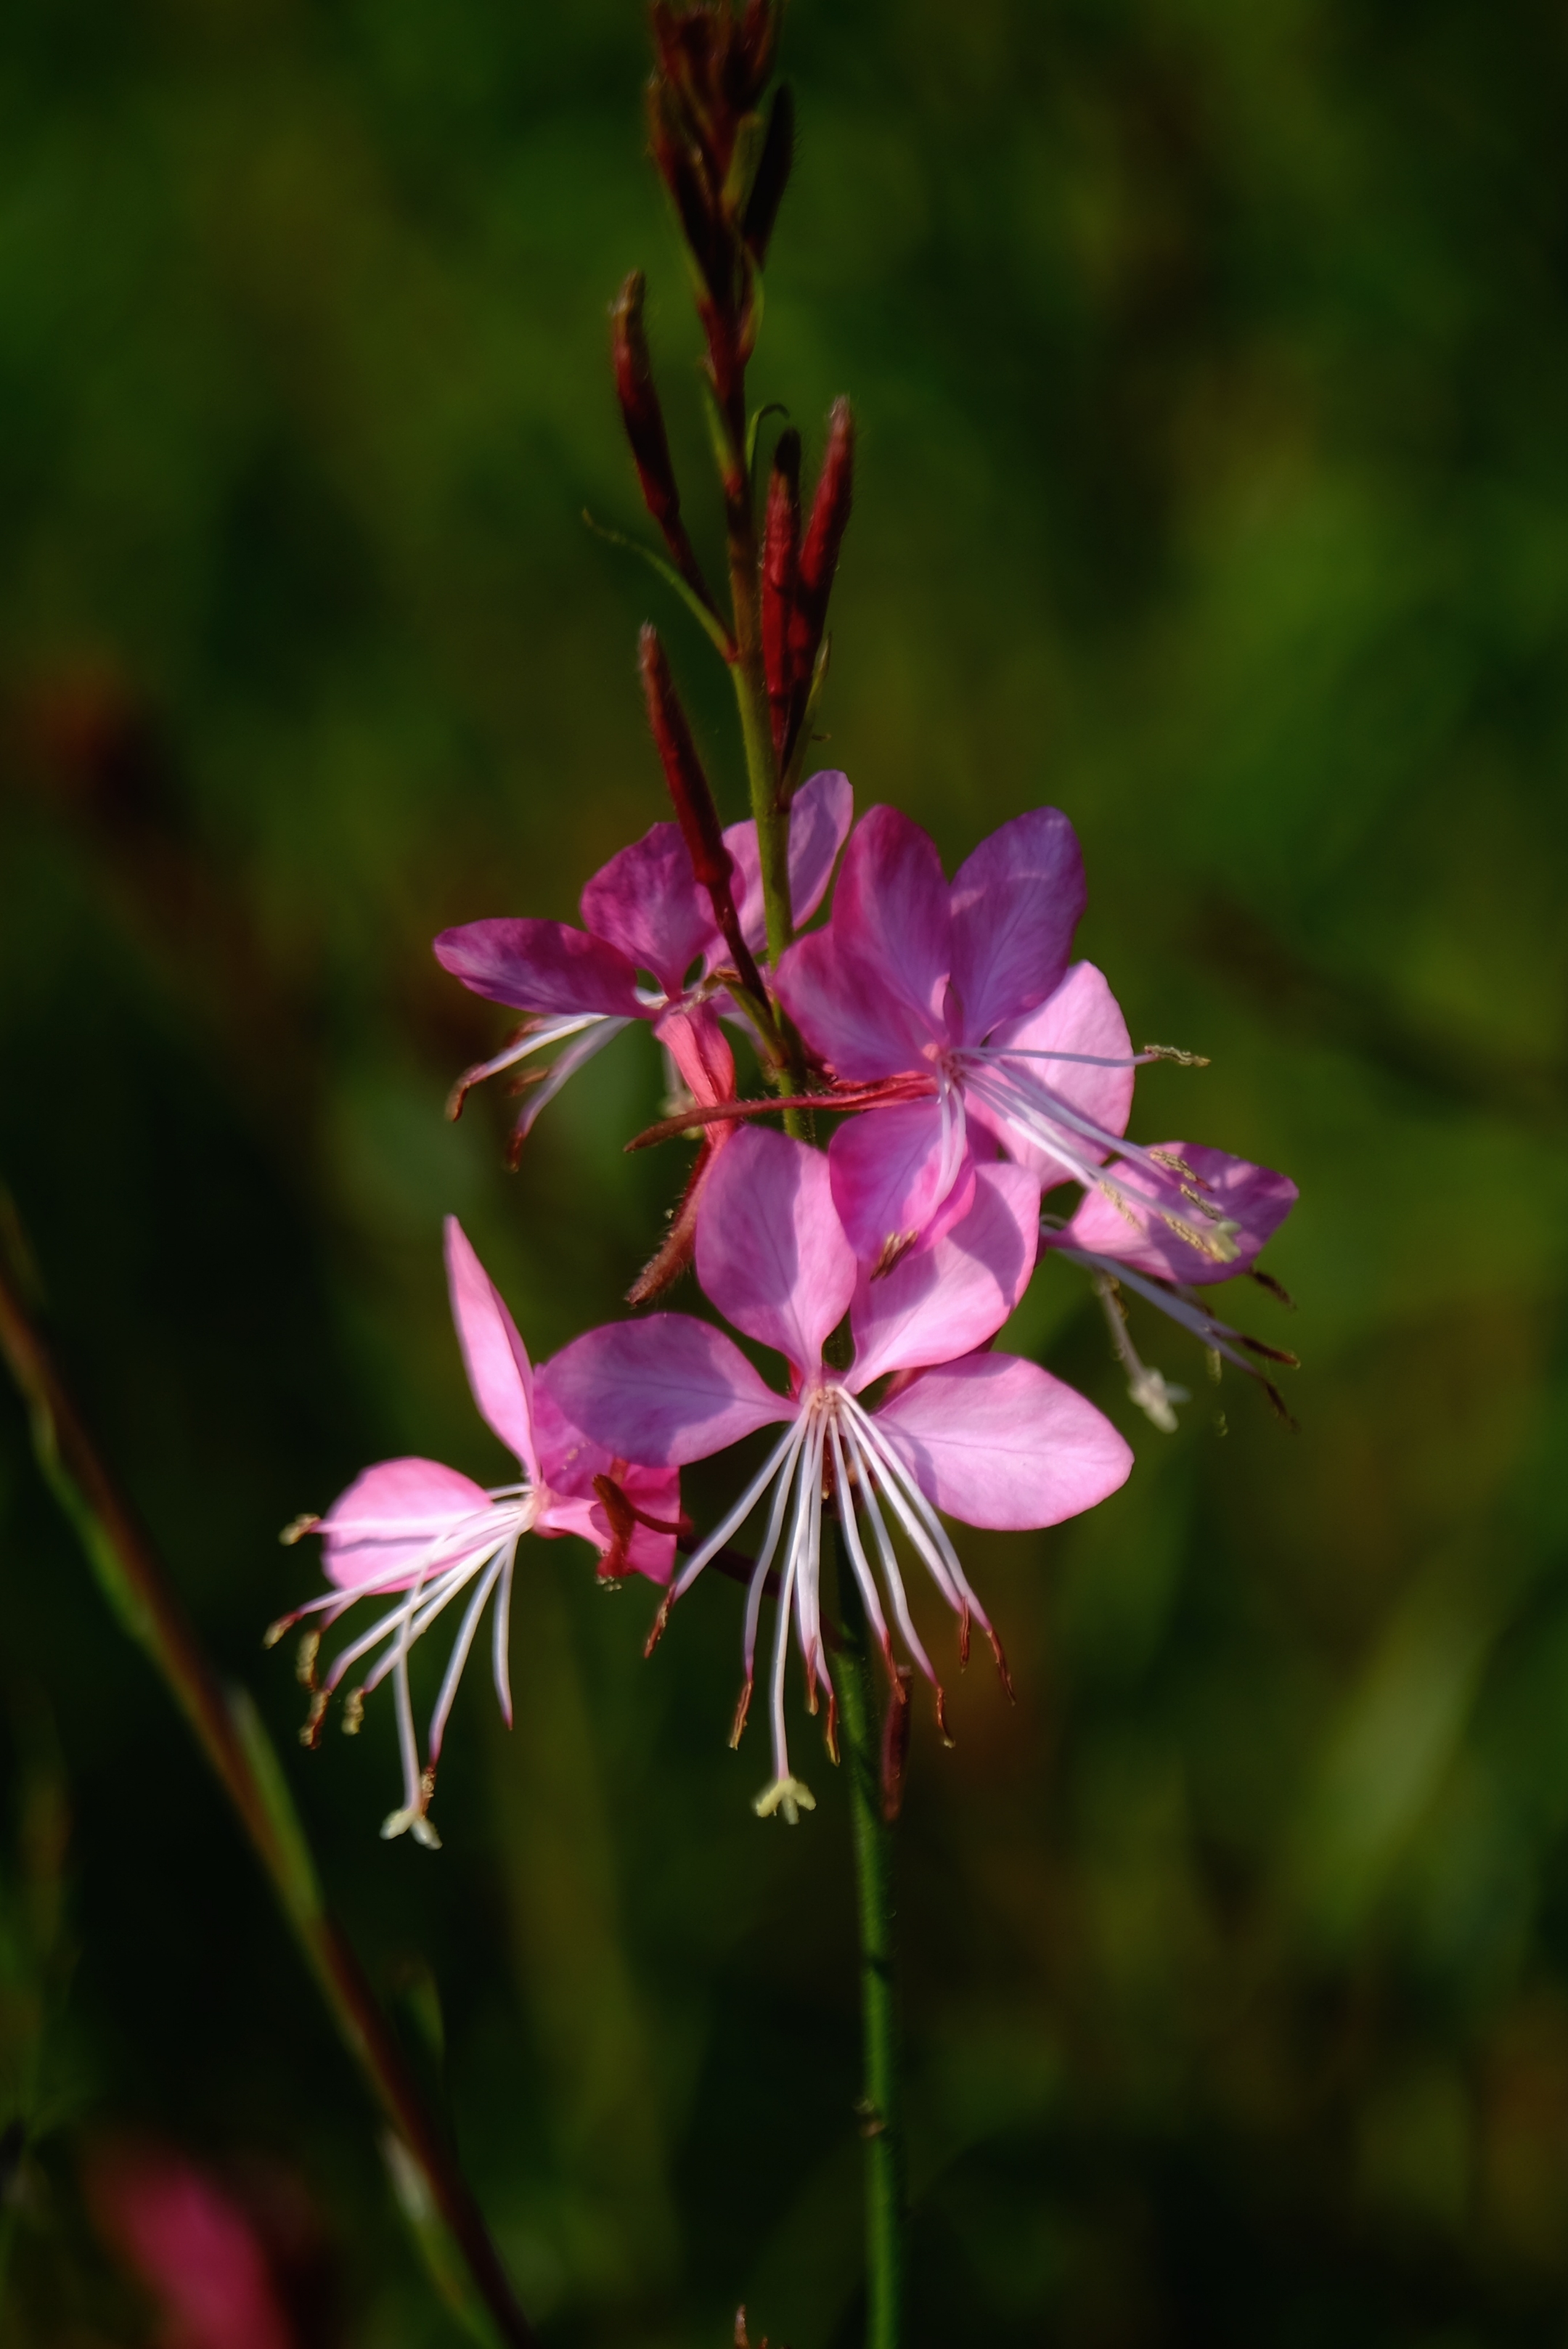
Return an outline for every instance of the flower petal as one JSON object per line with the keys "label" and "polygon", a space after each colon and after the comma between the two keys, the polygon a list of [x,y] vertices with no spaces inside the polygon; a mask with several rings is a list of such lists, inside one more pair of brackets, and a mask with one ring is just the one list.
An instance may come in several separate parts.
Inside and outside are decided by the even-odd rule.
{"label": "flower petal", "polygon": [[477,995],[537,1015],[597,1014],[625,1018],[644,1016],[645,1008],[638,999],[635,966],[613,946],[564,924],[528,918],[493,917],[447,929],[434,940],[432,950],[441,965]]}
{"label": "flower petal", "polygon": [[[847,777],[838,771],[823,771],[810,777],[796,793],[790,809],[789,863],[793,922],[797,928],[805,926],[820,905],[853,818],[853,793]],[[766,953],[766,922],[754,821],[729,826],[723,835],[736,866],[734,895],[742,932],[754,955]]]}
{"label": "flower petal", "polygon": [[834,1201],[855,1257],[872,1267],[890,1252],[919,1244],[946,1209],[966,1210],[972,1192],[973,1161],[963,1135],[943,1121],[940,1102],[933,1098],[865,1112],[844,1121],[830,1141],[828,1159]]}
{"label": "flower petal", "polygon": [[802,1372],[819,1363],[823,1343],[847,1309],[856,1283],[856,1262],[833,1203],[829,1168],[823,1154],[772,1130],[754,1128],[737,1133],[714,1164],[704,1188],[698,1224],[695,1264],[702,1288],[730,1320],[748,1335],[784,1354]]}
{"label": "flower petal", "polygon": [[1028,1170],[1011,1164],[986,1164],[975,1170],[973,1204],[968,1213],[929,1247],[908,1256],[882,1278],[873,1278],[863,1264],[851,1312],[857,1355],[847,1383],[856,1393],[885,1372],[950,1362],[992,1339],[1018,1301],[1033,1269],[1039,1233],[1039,1189]]}
{"label": "flower petal", "polygon": [[[655,1035],[670,1052],[683,1081],[696,1102],[707,1106],[736,1097],[734,1058],[714,1007],[708,1002],[691,1006],[673,1005],[655,1023]],[[711,1134],[724,1132],[722,1126],[707,1129]]]}
{"label": "flower petal", "polygon": [[850,836],[837,884],[832,916],[826,927],[795,943],[782,958],[775,984],[782,1001],[808,1043],[842,1077],[857,1081],[918,1069],[947,1034],[944,1009],[950,950],[949,893],[935,846],[922,829],[889,808],[872,809]]}
{"label": "flower petal", "polygon": [[[535,1426],[545,1498],[534,1528],[545,1537],[571,1532],[590,1542],[602,1553],[610,1547],[614,1535],[593,1484],[596,1476],[611,1475],[638,1509],[673,1526],[680,1518],[680,1480],[677,1469],[636,1465],[583,1433],[564,1411],[555,1392],[558,1357],[537,1370],[535,1387]],[[668,1582],[674,1565],[675,1536],[639,1525],[629,1540],[626,1565],[661,1584]]]}
{"label": "flower petal", "polygon": [[445,1249],[452,1311],[475,1402],[487,1423],[521,1462],[531,1480],[537,1477],[538,1466],[532,1424],[533,1372],[526,1350],[510,1313],[483,1268],[456,1218],[449,1216],[445,1225]]}
{"label": "flower petal", "polygon": [[832,926],[843,947],[884,980],[935,1035],[941,1031],[943,1004],[952,956],[950,892],[935,844],[922,828],[895,809],[878,805],[868,812],[849,839],[836,895]]}
{"label": "flower petal", "polygon": [[402,1457],[376,1464],[361,1473],[333,1504],[317,1528],[324,1539],[323,1567],[330,1581],[346,1589],[366,1582],[395,1588],[412,1582],[432,1545],[471,1518],[478,1543],[493,1505],[483,1489],[453,1469],[425,1458]]}
{"label": "flower petal", "polygon": [[[1083,961],[1072,967],[1043,1005],[992,1034],[984,1064],[1032,1096],[1048,1118],[1052,1094],[1113,1136],[1124,1133],[1131,1104],[1136,1072],[1125,1019],[1102,972]],[[978,1098],[978,1088],[965,1087],[968,1115],[988,1126],[1011,1157],[1032,1167],[1047,1188],[1069,1177],[1049,1152],[1031,1144],[1013,1123],[1002,1120],[992,1102]],[[1095,1159],[1104,1154],[1089,1139],[1075,1135],[1075,1151]]]}
{"label": "flower petal", "polygon": [[688,967],[716,946],[718,934],[707,892],[699,884],[678,825],[664,821],[610,859],[586,885],[580,900],[585,925],[595,936],[618,949],[635,968],[651,969],[667,995],[680,994]]}
{"label": "flower petal", "polygon": [[994,1026],[1036,1006],[1055,988],[1067,967],[1074,931],[1086,904],[1082,858],[1074,827],[1062,812],[1045,807],[1012,819],[979,844],[956,874],[951,890],[952,979],[961,999],[964,1038],[981,1042]]}
{"label": "flower petal", "polygon": [[551,1361],[550,1385],[554,1401],[575,1426],[618,1456],[657,1466],[681,1465],[716,1452],[764,1424],[794,1416],[794,1403],[769,1388],[728,1337],[706,1324],[681,1314],[656,1314],[640,1320],[603,1326],[576,1340]]}
{"label": "flower petal", "polygon": [[1221,1257],[1184,1240],[1154,1214],[1140,1230],[1106,1196],[1088,1191],[1064,1230],[1054,1238],[1055,1243],[1113,1257],[1130,1268],[1189,1285],[1220,1281],[1246,1269],[1296,1202],[1297,1187],[1288,1177],[1217,1149],[1175,1141],[1158,1145],[1161,1155],[1179,1159],[1199,1177],[1199,1185],[1185,1185],[1178,1173],[1157,1174],[1142,1163],[1120,1163],[1113,1169],[1117,1188],[1134,1197],[1148,1196],[1201,1235],[1210,1221],[1186,1194],[1194,1188],[1203,1205],[1239,1227],[1229,1236],[1230,1257]]}
{"label": "flower petal", "polygon": [[1095,1506],[1121,1485],[1133,1465],[1131,1449],[1107,1419],[1085,1399],[1032,1362],[1006,1354],[981,1353],[928,1371],[882,1406],[874,1417],[936,1507],[971,1525],[1017,1530],[1049,1526]]}

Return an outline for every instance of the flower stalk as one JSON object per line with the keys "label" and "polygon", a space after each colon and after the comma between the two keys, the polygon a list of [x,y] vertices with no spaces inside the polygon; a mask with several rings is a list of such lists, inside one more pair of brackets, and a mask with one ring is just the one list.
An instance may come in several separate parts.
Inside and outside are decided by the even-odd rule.
{"label": "flower stalk", "polygon": [[[833,1666],[850,1806],[856,1867],[865,2074],[858,2110],[866,2152],[867,2349],[899,2349],[903,2339],[907,2250],[906,2162],[901,2086],[901,2040],[896,1973],[895,1805],[888,1800],[883,1739],[877,1728],[875,1665],[865,1608],[856,1576],[846,1568],[841,1533],[836,1533],[841,1634]],[[889,1695],[888,1702],[907,1717],[908,1698]]]}
{"label": "flower stalk", "polygon": [[[0,1247],[0,1347],[26,1407],[38,1467],[81,1543],[92,1569],[120,1622],[157,1668],[232,1804],[314,1977],[343,2045],[363,2077],[467,2274],[448,2283],[447,2297],[475,2339],[509,2349],[537,2349],[537,2337],[515,2297],[472,2192],[405,2062],[351,1944],[327,1908],[306,1841],[272,1744],[249,1702],[225,1692],[167,1579],[152,1545],[110,1475],[36,1325],[21,1272]],[[26,1262],[14,1218],[8,1217],[13,1257]]]}

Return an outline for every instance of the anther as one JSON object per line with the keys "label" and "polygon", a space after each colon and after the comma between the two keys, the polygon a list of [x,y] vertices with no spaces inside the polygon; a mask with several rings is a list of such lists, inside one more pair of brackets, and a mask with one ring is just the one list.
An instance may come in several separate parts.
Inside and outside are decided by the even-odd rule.
{"label": "anther", "polygon": [[295,1517],[279,1533],[278,1539],[283,1546],[291,1547],[319,1526],[321,1520],[318,1515],[305,1511]]}
{"label": "anther", "polygon": [[318,1689],[313,1695],[306,1721],[299,1732],[300,1744],[308,1750],[316,1750],[319,1744],[321,1726],[330,1701],[330,1692]]}
{"label": "anther", "polygon": [[777,1779],[753,1799],[753,1812],[760,1817],[768,1817],[779,1812],[790,1826],[798,1825],[800,1810],[814,1811],[816,1806],[815,1798],[804,1783],[791,1775]]}
{"label": "anther", "polygon": [[1197,1054],[1179,1048],[1148,1042],[1142,1049],[1141,1058],[1151,1061],[1168,1061],[1179,1066],[1190,1068],[1203,1068],[1211,1064],[1209,1057]]}
{"label": "anther", "polygon": [[753,1682],[752,1678],[748,1676],[737,1704],[729,1741],[732,1750],[738,1749],[746,1724],[753,1695]]}
{"label": "anther", "polygon": [[296,1665],[296,1677],[300,1685],[309,1690],[316,1690],[316,1664],[321,1643],[322,1634],[319,1627],[312,1627],[302,1635],[297,1651]]}
{"label": "anther", "polygon": [[364,1690],[360,1687],[354,1687],[346,1693],[341,1728],[346,1735],[353,1736],[358,1734],[362,1725],[364,1714]]}

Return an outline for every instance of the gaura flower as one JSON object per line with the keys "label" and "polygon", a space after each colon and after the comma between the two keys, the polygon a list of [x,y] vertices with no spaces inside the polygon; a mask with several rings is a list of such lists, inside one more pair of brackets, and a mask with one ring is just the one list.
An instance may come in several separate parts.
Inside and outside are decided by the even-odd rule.
{"label": "gaura flower", "polygon": [[[514,1322],[455,1218],[447,1218],[445,1242],[452,1309],[471,1388],[481,1416],[517,1460],[518,1479],[489,1489],[436,1461],[407,1456],[365,1469],[322,1517],[303,1516],[285,1530],[286,1543],[318,1532],[330,1589],[270,1627],[269,1646],[303,1618],[320,1617],[303,1644],[299,1676],[315,1693],[303,1738],[314,1745],[332,1694],[362,1659],[376,1658],[346,1699],[344,1728],[358,1732],[365,1697],[389,1675],[393,1676],[405,1800],[382,1824],[387,1838],[409,1832],[430,1848],[441,1841],[428,1816],[445,1725],[485,1607],[493,1596],[493,1675],[503,1716],[513,1721],[508,1663],[509,1599],[518,1543],[524,1535],[578,1535],[600,1551],[602,1571],[640,1573],[663,1585],[671,1572],[679,1513],[679,1478],[670,1467],[634,1464],[587,1439],[560,1411],[553,1363],[535,1371]],[[470,1593],[431,1717],[425,1762],[420,1760],[410,1688],[409,1658],[413,1645],[464,1591]],[[321,1632],[362,1599],[391,1599],[374,1622],[338,1653],[318,1683],[315,1668]],[[594,1480],[611,1478],[618,1526],[613,1524]]]}
{"label": "gaura flower", "polygon": [[[820,1618],[824,1499],[836,1495],[848,1562],[889,1671],[895,1671],[888,1610],[905,1648],[941,1701],[939,1680],[912,1620],[888,1521],[900,1527],[960,1621],[961,1655],[978,1620],[1002,1665],[1000,1645],[938,1512],[988,1528],[1044,1527],[1095,1505],[1124,1482],[1133,1458],[1124,1440],[1093,1405],[1032,1362],[980,1349],[995,1334],[1028,1281],[1037,1247],[1037,1189],[1026,1171],[997,1163],[975,1169],[968,1210],[933,1244],[877,1279],[857,1258],[835,1206],[824,1155],[764,1128],[737,1133],[711,1173],[699,1216],[695,1261],[702,1288],[740,1331],[785,1357],[789,1392],[771,1388],[726,1335],[686,1315],[664,1314],[587,1332],[555,1359],[555,1393],[563,1411],[605,1446],[673,1468],[708,1455],[771,1423],[784,1430],[733,1507],[688,1558],[670,1589],[666,1612],[768,1495],[764,1535],[750,1579],[744,1630],[744,1682],[732,1742],[738,1741],[751,1700],[760,1609],[770,1570],[782,1549],[771,1688],[774,1775],[754,1807],[793,1822],[814,1799],[790,1769],[783,1704],[788,1628],[794,1616],[812,1711],[826,1685],[831,1744],[833,1699]],[[824,1346],[847,1310],[854,1359],[843,1371],[824,1361]],[[882,1401],[868,1404],[867,1391],[886,1379]]]}
{"label": "gaura flower", "polygon": [[829,1154],[835,1199],[856,1252],[882,1266],[930,1239],[966,1207],[979,1157],[971,1133],[1033,1171],[1043,1187],[1076,1180],[1146,1236],[1161,1227],[1220,1267],[1235,1259],[1233,1227],[1192,1166],[1124,1139],[1137,1065],[1152,1058],[1179,1057],[1158,1046],[1134,1054],[1122,1015],[1103,976],[1091,965],[1066,959],[1085,897],[1080,854],[1071,824],[1057,810],[1037,810],[1007,823],[977,847],[949,886],[929,835],[894,809],[876,807],[855,828],[846,853],[829,923],[783,956],[775,990],[808,1045],[862,1109],[835,1133]]}
{"label": "gaura flower", "polygon": [[[1159,1371],[1142,1364],[1127,1333],[1114,1291],[1123,1285],[1153,1304],[1210,1348],[1259,1381],[1282,1418],[1291,1419],[1282,1398],[1252,1357],[1294,1367],[1295,1356],[1222,1323],[1192,1292],[1197,1288],[1245,1272],[1283,1298],[1277,1284],[1254,1269],[1257,1254],[1296,1203],[1297,1186],[1286,1176],[1215,1149],[1174,1140],[1158,1147],[1155,1166],[1118,1167],[1116,1185],[1122,1197],[1163,1195],[1168,1218],[1133,1222],[1117,1200],[1100,1191],[1087,1191],[1070,1219],[1045,1217],[1041,1244],[1090,1272],[1106,1313],[1114,1347],[1127,1371],[1130,1398],[1165,1432],[1175,1431],[1175,1403],[1189,1399],[1182,1389],[1168,1386]],[[1202,1185],[1205,1200],[1221,1216],[1231,1253],[1220,1261],[1182,1234],[1186,1175]]]}
{"label": "gaura flower", "polygon": [[[514,1128],[514,1149],[521,1146],[541,1110],[583,1064],[635,1019],[649,1022],[670,1049],[700,1100],[686,1053],[711,1051],[711,1043],[692,1041],[693,1015],[725,1004],[726,947],[678,826],[662,822],[610,860],[587,885],[580,897],[584,928],[535,918],[494,917],[448,929],[433,941],[436,958],[473,992],[529,1014],[526,1023],[501,1052],[465,1071],[452,1097],[453,1116],[472,1086],[559,1043],[567,1047],[530,1091]],[[821,903],[852,818],[853,795],[846,776],[828,770],[808,779],[791,805],[790,870],[794,920],[804,923]],[[722,834],[732,861],[736,909],[745,943],[759,958],[765,952],[766,923],[755,824],[748,820]]]}

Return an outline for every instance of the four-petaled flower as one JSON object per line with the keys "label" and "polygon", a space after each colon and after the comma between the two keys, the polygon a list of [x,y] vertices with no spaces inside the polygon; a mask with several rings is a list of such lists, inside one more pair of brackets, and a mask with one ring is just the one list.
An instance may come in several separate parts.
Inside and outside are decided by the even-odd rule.
{"label": "four-petaled flower", "polygon": [[[587,883],[580,896],[584,928],[536,918],[493,917],[441,932],[432,948],[442,966],[475,993],[530,1015],[524,1028],[501,1052],[465,1071],[452,1097],[454,1115],[471,1086],[558,1043],[567,1047],[528,1093],[514,1129],[514,1150],[524,1140],[540,1111],[582,1064],[635,1019],[651,1023],[699,1100],[715,1048],[714,1014],[727,1007],[727,948],[678,825],[663,822],[617,854]],[[846,777],[826,770],[805,782],[791,806],[789,856],[794,919],[807,921],[822,900],[851,821],[854,802]],[[722,835],[732,859],[735,908],[745,944],[758,958],[765,952],[765,913],[755,825],[750,820],[729,827]]]}
{"label": "four-petaled flower", "polygon": [[[1033,1363],[983,1349],[1012,1308],[1033,1271],[1037,1244],[1037,1185],[1024,1170],[997,1163],[973,1169],[965,1210],[930,1247],[878,1278],[857,1257],[834,1204],[827,1163],[818,1152],[767,1130],[741,1133],[711,1174],[699,1216],[695,1259],[702,1288],[738,1330],[786,1358],[791,1390],[779,1394],[721,1331],[687,1315],[665,1314],[592,1330],[567,1346],[552,1365],[559,1407],[606,1447],[676,1469],[774,1423],[785,1429],[731,1511],[685,1561],[666,1604],[681,1596],[772,1488],[763,1537],[751,1576],[744,1630],[744,1684],[733,1733],[738,1740],[751,1698],[760,1604],[782,1543],[772,1682],[774,1777],[755,1806],[792,1821],[813,1798],[790,1770],[783,1701],[788,1625],[794,1616],[814,1712],[820,1684],[833,1699],[820,1617],[824,1500],[835,1495],[846,1554],[871,1625],[898,1685],[883,1592],[906,1650],[941,1699],[938,1677],[912,1621],[888,1520],[899,1526],[960,1619],[962,1653],[972,1617],[1002,1651],[938,1512],[989,1528],[1044,1527],[1093,1506],[1122,1485],[1133,1458],[1122,1437],[1093,1405]],[[824,1360],[825,1344],[847,1311],[854,1341],[853,1362],[840,1370]],[[868,1406],[867,1390],[886,1379],[884,1399]]]}
{"label": "four-petaled flower", "polygon": [[842,1085],[874,1100],[836,1131],[828,1151],[835,1198],[857,1252],[884,1266],[933,1237],[966,1207],[980,1159],[969,1129],[1033,1173],[1042,1187],[1078,1181],[1138,1235],[1167,1234],[1221,1276],[1238,1257],[1233,1223],[1192,1164],[1124,1139],[1137,1065],[1163,1052],[1133,1053],[1124,1019],[1103,976],[1086,961],[1068,966],[1073,933],[1085,901],[1080,854],[1071,823],[1057,810],[1037,810],[1011,821],[981,843],[949,885],[929,835],[894,809],[871,809],[849,838],[829,923],[786,951],[774,981],[778,996],[808,1045]]}
{"label": "four-petaled flower", "polygon": [[[454,1217],[447,1219],[446,1253],[452,1309],[471,1387],[481,1415],[518,1462],[518,1480],[488,1489],[438,1462],[408,1456],[365,1469],[321,1517],[304,1517],[286,1530],[286,1541],[319,1532],[330,1589],[271,1627],[269,1644],[306,1616],[320,1616],[302,1651],[301,1675],[315,1692],[305,1737],[314,1744],[331,1695],[360,1660],[381,1651],[346,1699],[345,1729],[358,1730],[364,1696],[389,1674],[393,1676],[405,1799],[382,1825],[386,1837],[408,1832],[432,1848],[441,1841],[428,1816],[445,1724],[485,1606],[493,1594],[493,1673],[503,1715],[511,1725],[508,1639],[510,1593],[517,1546],[524,1534],[579,1536],[593,1545],[614,1573],[638,1571],[662,1585],[671,1574],[679,1511],[679,1477],[669,1466],[635,1464],[588,1441],[559,1408],[554,1363],[534,1370],[514,1320]],[[414,1643],[465,1589],[471,1591],[432,1713],[425,1762],[420,1761],[409,1679],[409,1655]],[[393,1602],[335,1658],[318,1686],[314,1667],[320,1633],[359,1600],[374,1597]],[[607,1475],[618,1488],[617,1528],[594,1485]]]}

